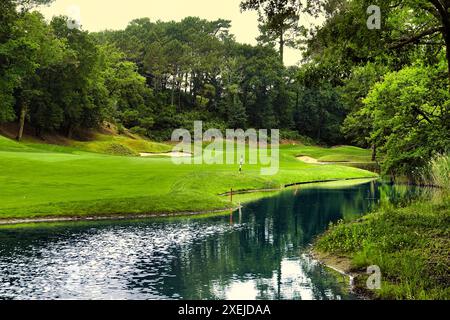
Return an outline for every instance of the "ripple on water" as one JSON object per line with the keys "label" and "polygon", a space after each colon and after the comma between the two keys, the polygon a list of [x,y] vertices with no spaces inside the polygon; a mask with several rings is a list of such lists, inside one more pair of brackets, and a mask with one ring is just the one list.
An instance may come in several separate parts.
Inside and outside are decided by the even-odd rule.
{"label": "ripple on water", "polygon": [[[225,225],[199,225],[199,223],[164,223],[138,224],[123,227],[91,228],[81,232],[77,228],[73,231],[65,230],[58,236],[49,238],[34,234],[33,242],[23,245],[24,237],[17,237],[14,247],[0,245],[0,297],[20,299],[62,299],[66,298],[93,299],[124,299],[133,298],[138,299],[169,298],[161,295],[158,286],[167,278],[176,277],[171,272],[170,262],[175,258],[175,251],[187,248],[194,242],[218,233],[227,232],[235,228]],[[140,283],[137,290],[133,288],[132,283]],[[176,293],[172,298],[180,298]]]}

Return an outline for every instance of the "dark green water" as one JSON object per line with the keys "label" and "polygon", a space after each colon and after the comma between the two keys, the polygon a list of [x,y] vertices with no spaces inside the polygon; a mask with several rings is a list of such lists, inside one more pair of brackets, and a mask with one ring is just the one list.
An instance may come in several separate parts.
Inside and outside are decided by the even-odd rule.
{"label": "dark green water", "polygon": [[364,214],[383,201],[396,201],[409,198],[415,191],[407,187],[394,187],[371,182],[354,186],[331,187],[327,185],[289,190],[275,197],[267,198],[249,205],[232,215],[207,218],[176,219],[116,222],[71,223],[52,225],[41,225],[31,228],[0,228],[0,299],[353,299],[347,288],[307,254],[309,246],[314,238],[325,230],[330,223],[346,217]]}

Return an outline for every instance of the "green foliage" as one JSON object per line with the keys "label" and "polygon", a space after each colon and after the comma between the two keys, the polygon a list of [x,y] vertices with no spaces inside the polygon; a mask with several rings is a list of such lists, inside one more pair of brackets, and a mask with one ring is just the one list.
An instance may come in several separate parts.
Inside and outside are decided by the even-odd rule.
{"label": "green foliage", "polygon": [[62,53],[64,44],[53,35],[48,29],[42,16],[36,12],[23,14],[19,19],[15,20],[12,26],[12,30],[6,42],[0,44],[1,55],[8,61],[7,67],[3,71],[4,75],[0,81],[3,82],[1,93],[4,103],[2,103],[0,121],[9,121],[15,118],[13,108],[15,103],[21,107],[32,105],[35,100],[41,101],[45,99],[46,91],[42,83],[45,72],[61,62],[63,57]]}
{"label": "green foliage", "polygon": [[130,128],[130,132],[133,132],[131,133],[139,135],[144,136],[147,132],[148,131],[144,128],[137,126],[133,126],[135,127]]}
{"label": "green foliage", "polygon": [[340,127],[345,117],[345,110],[338,92],[327,79],[333,76],[334,70],[324,66],[311,64],[306,64],[299,72],[297,78],[297,84],[296,105],[294,109],[294,114],[295,128],[302,134],[311,137],[317,141],[328,144],[338,144],[343,141],[340,131]]}
{"label": "green foliage", "polygon": [[[449,142],[449,79],[449,54],[444,55],[444,51],[450,52],[450,40],[448,36],[450,23],[448,15],[441,15],[447,11],[449,4],[445,2],[423,0],[391,1],[350,0],[342,1],[329,0],[318,6],[326,16],[325,23],[315,29],[307,43],[306,57],[309,64],[302,68],[305,74],[311,74],[311,70],[315,70],[319,77],[313,77],[312,83],[322,79],[331,84],[332,88],[338,92],[340,102],[343,106],[345,120],[342,124],[342,131],[348,139],[362,147],[373,147],[373,156],[382,163],[383,173],[395,176],[406,176],[411,180],[419,179],[422,169],[434,154],[444,152]],[[365,25],[368,17],[366,10],[371,5],[378,5],[382,11],[381,30],[371,30]]]}
{"label": "green foliage", "polygon": [[117,131],[119,135],[124,134],[125,132],[125,128],[122,124],[118,124],[117,127]]}
{"label": "green foliage", "polygon": [[353,68],[352,72],[349,78],[345,79],[343,84],[339,89],[341,100],[348,112],[349,112],[343,124],[342,129],[343,133],[356,144],[362,147],[368,147],[371,145],[366,137],[369,137],[373,128],[373,119],[371,113],[363,109],[364,106],[363,101],[370,91],[375,83],[381,80],[382,76],[389,71],[385,65],[372,63],[367,63],[367,64]]}
{"label": "green foliage", "polygon": [[[298,74],[298,68],[285,68],[270,43],[256,46],[243,45],[236,42],[230,32],[230,22],[225,20],[208,21],[194,17],[188,17],[179,22],[153,22],[145,18],[132,21],[125,30],[103,32],[94,34],[67,27],[67,17],[56,17],[48,24],[36,12],[19,14],[12,9],[10,22],[17,32],[9,33],[0,46],[0,59],[9,59],[10,68],[2,72],[0,93],[3,103],[0,109],[0,123],[19,119],[24,110],[26,123],[34,128],[38,137],[46,131],[57,131],[70,137],[80,129],[94,128],[106,121],[117,124],[158,140],[169,139],[173,130],[182,126],[189,128],[193,120],[201,120],[209,126],[216,125],[218,129],[233,128],[277,128],[296,131],[300,134],[329,143],[345,142],[339,138],[338,128],[342,121],[341,106],[330,88],[321,88],[313,99],[307,99],[306,111],[301,105],[305,96]],[[305,121],[299,121],[298,115],[307,111],[311,113]],[[294,40],[285,38],[286,45]],[[32,33],[25,32],[28,28],[33,29]]]}
{"label": "green foliage", "polygon": [[293,130],[281,130],[280,133],[280,138],[281,140],[294,141],[299,142],[304,145],[314,145],[315,143],[316,142],[312,139],[306,136],[300,135],[297,131]]}
{"label": "green foliage", "polygon": [[[145,104],[152,107],[145,112],[136,112],[140,107],[135,106],[119,108],[120,114],[118,121],[129,127],[151,128],[147,135],[153,138],[167,139],[173,129],[182,126],[193,120],[201,120],[207,123],[215,123],[224,128],[267,128],[288,127],[292,126],[293,104],[292,95],[287,88],[287,80],[283,77],[285,70],[275,50],[267,46],[258,46],[254,47],[237,43],[229,32],[230,24],[227,20],[208,21],[193,17],[188,17],[179,22],[152,22],[147,19],[139,19],[131,22],[125,30],[110,32],[103,32],[95,35],[100,44],[113,44],[123,52],[128,59],[136,63],[138,70],[152,89],[153,93]],[[148,121],[145,125],[136,120],[151,116],[155,123],[150,127]],[[136,96],[131,91],[125,97]],[[131,114],[135,119],[128,119]]]}
{"label": "green foliage", "polygon": [[435,152],[444,152],[450,143],[449,110],[450,97],[445,76],[443,76],[440,67],[413,66],[385,75],[384,80],[376,84],[364,101],[365,107],[365,112],[369,112],[373,118],[373,131],[370,138],[386,156],[382,164],[384,173],[396,175],[404,175],[414,178],[418,178],[420,168],[424,166]]}
{"label": "green foliage", "polygon": [[0,122],[13,121],[24,109],[27,122],[34,127],[38,136],[44,131],[59,131],[71,136],[73,132],[79,128],[95,128],[105,120],[122,123],[131,126],[140,125],[149,130],[153,125],[153,93],[147,86],[145,78],[139,75],[135,64],[125,61],[124,55],[111,45],[107,44],[103,46],[98,45],[93,36],[86,32],[67,28],[67,17],[55,17],[48,25],[38,12],[29,13],[25,11],[18,15],[13,9],[10,21],[12,30],[0,45],[0,59],[8,60],[8,68],[2,68],[0,80],[2,84],[0,94],[3,102],[0,108]]}

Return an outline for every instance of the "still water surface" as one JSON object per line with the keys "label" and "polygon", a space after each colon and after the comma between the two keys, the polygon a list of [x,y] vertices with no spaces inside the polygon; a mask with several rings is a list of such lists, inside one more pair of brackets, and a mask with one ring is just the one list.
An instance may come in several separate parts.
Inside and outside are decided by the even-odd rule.
{"label": "still water surface", "polygon": [[366,213],[383,201],[396,201],[410,197],[415,191],[407,187],[394,187],[373,181],[351,186],[320,185],[288,190],[278,195],[245,206],[242,210],[229,215],[206,218],[180,218],[137,221],[73,223],[50,225],[40,225],[30,228],[0,228],[0,299],[354,299],[345,286],[308,255],[309,246],[314,238],[325,230],[329,224],[343,218]]}

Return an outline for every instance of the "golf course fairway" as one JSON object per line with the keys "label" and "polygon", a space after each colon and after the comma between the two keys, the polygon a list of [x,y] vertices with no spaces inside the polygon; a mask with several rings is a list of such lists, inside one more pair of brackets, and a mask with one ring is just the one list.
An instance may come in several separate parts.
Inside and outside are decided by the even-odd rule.
{"label": "golf course fairway", "polygon": [[[352,147],[321,148],[313,146],[285,145],[280,146],[280,170],[275,176],[260,176],[260,165],[244,165],[243,172],[239,174],[238,165],[175,165],[169,157],[154,157],[118,156],[84,151],[77,145],[67,147],[51,145],[27,143],[19,143],[0,136],[0,220],[17,219],[32,219],[48,217],[95,217],[121,215],[190,213],[211,211],[236,207],[237,203],[231,203],[230,198],[219,195],[231,191],[270,189],[280,189],[290,184],[320,181],[377,177],[374,173],[346,166],[307,164],[295,158],[300,155],[317,158],[326,157],[331,161],[335,158],[349,161],[370,159],[370,151]],[[159,143],[155,152],[162,151]]]}

